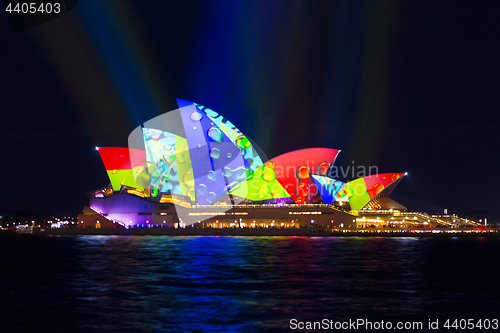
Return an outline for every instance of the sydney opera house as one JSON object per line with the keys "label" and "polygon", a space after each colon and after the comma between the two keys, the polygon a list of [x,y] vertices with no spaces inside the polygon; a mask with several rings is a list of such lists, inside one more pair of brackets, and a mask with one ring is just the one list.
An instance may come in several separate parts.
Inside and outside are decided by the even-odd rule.
{"label": "sydney opera house", "polygon": [[[109,186],[89,193],[90,203],[79,217],[79,227],[118,227],[131,228],[200,226],[212,228],[239,227],[251,228],[270,227],[297,228],[314,224],[333,228],[359,226],[364,227],[372,223],[401,223],[408,219],[405,207],[389,198],[390,194],[406,173],[386,173],[370,175],[345,183],[331,177],[335,160],[340,150],[327,148],[312,148],[293,151],[268,159],[258,146],[229,121],[210,109],[198,104],[178,99],[179,108],[152,119],[133,130],[129,137],[129,147],[97,147],[110,181]],[[381,219],[369,218],[374,212],[391,217]],[[427,217],[410,217],[422,223]]]}

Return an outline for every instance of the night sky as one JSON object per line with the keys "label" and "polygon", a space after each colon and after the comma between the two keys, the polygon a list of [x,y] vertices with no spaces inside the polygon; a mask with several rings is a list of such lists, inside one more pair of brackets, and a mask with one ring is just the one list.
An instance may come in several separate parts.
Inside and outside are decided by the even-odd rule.
{"label": "night sky", "polygon": [[129,132],[143,122],[177,107],[176,97],[205,105],[226,117],[260,146],[269,158],[297,149],[318,147],[342,149],[336,166],[377,166],[380,172],[409,172],[390,196],[411,210],[465,214],[475,211],[484,215],[499,212],[500,80],[500,1],[196,1],[125,1],[81,0],[73,10],[51,22],[13,34],[6,15],[0,13],[1,176],[0,210],[16,210],[54,214],[78,214],[88,201],[85,193],[109,185],[107,174],[95,146],[126,146]]}

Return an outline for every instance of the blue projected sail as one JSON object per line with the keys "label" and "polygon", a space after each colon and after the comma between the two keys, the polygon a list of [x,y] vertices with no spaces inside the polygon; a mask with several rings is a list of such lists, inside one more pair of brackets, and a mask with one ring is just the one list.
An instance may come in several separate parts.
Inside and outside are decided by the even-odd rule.
{"label": "blue projected sail", "polygon": [[323,200],[324,204],[331,204],[332,201],[347,201],[347,196],[344,200],[340,200],[334,196],[340,191],[341,191],[345,184],[343,182],[324,176],[316,175],[312,174],[313,179]]}

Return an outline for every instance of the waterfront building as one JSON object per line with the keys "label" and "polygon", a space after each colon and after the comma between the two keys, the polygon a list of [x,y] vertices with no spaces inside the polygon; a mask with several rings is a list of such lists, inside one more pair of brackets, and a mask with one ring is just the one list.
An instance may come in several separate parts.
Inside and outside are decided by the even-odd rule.
{"label": "waterfront building", "polygon": [[[402,173],[369,174],[369,170],[361,177],[345,183],[333,177],[334,163],[340,150],[328,148],[313,148],[297,150],[269,159],[265,155],[260,148],[229,121],[210,109],[198,104],[178,99],[179,109],[161,115],[137,127],[129,136],[129,147],[107,147],[97,148],[102,159],[110,180],[109,186],[88,193],[91,202],[78,219],[78,227],[121,227],[130,228],[198,226],[216,228],[233,227],[256,228],[294,228],[318,226],[322,228],[353,228],[402,224],[432,223],[428,216],[415,214],[403,221],[407,208],[391,199],[389,195],[406,174]],[[380,212],[376,217],[371,217],[372,212]]]}

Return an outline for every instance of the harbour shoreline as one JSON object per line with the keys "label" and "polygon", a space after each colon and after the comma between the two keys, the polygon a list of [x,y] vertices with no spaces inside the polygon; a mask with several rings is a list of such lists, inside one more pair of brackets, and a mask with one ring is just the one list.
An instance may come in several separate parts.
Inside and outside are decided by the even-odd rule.
{"label": "harbour shoreline", "polygon": [[402,230],[356,230],[334,231],[312,230],[309,228],[208,228],[137,228],[133,229],[115,228],[62,228],[60,229],[34,229],[32,234],[37,235],[105,235],[128,236],[264,236],[293,236],[316,237],[482,237],[486,236],[491,237],[500,237],[500,233],[496,230],[487,230],[483,231],[469,230],[449,230],[451,229],[415,230],[410,231]]}

